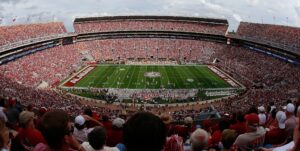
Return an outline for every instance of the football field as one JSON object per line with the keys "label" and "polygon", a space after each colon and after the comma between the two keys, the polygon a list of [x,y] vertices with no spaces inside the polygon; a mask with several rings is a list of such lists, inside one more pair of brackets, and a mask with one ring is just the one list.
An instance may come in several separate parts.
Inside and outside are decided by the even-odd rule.
{"label": "football field", "polygon": [[168,89],[190,89],[197,88],[195,89],[204,88],[228,88],[232,86],[218,76],[213,72],[206,66],[196,65],[135,65],[99,65],[76,84],[75,83],[75,87],[84,87],[107,88],[115,88],[142,89],[159,89],[163,88]]}

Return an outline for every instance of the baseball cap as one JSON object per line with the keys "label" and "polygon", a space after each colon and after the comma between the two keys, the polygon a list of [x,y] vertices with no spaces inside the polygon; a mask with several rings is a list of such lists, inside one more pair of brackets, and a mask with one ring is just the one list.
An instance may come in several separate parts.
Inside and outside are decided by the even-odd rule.
{"label": "baseball cap", "polygon": [[258,126],[259,122],[259,118],[257,114],[253,113],[245,115],[245,120],[248,121],[248,124]]}
{"label": "baseball cap", "polygon": [[171,116],[167,114],[163,114],[161,117],[161,120],[166,124],[168,124],[172,122],[172,117]]}
{"label": "baseball cap", "polygon": [[260,125],[264,125],[266,122],[266,115],[264,114],[258,114],[259,119],[259,123]]}
{"label": "baseball cap", "polygon": [[184,123],[187,124],[192,124],[193,123],[193,119],[191,117],[187,117],[184,119]]}
{"label": "baseball cap", "polygon": [[121,118],[117,118],[113,120],[112,125],[116,126],[118,128],[122,128],[125,123],[125,120]]}
{"label": "baseball cap", "polygon": [[278,125],[280,129],[284,129],[285,128],[286,114],[282,111],[278,111],[276,114],[276,120],[278,121]]}
{"label": "baseball cap", "polygon": [[288,105],[287,103],[286,111],[290,113],[293,113],[295,110],[295,108],[294,104],[290,103]]}
{"label": "baseball cap", "polygon": [[265,110],[264,106],[260,106],[259,108],[258,106],[258,111],[261,112],[265,112]]}
{"label": "baseball cap", "polygon": [[75,120],[75,124],[79,124],[77,125],[82,126],[85,122],[85,120],[83,116],[81,115],[80,115],[76,117]]}

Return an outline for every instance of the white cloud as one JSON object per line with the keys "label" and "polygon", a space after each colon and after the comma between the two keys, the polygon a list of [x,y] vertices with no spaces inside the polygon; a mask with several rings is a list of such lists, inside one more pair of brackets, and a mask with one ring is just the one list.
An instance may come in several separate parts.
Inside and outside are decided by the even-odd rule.
{"label": "white cloud", "polygon": [[260,1],[258,0],[247,0],[248,5],[253,6],[254,6],[258,5]]}
{"label": "white cloud", "polygon": [[296,7],[295,6],[295,10],[297,13],[299,18],[300,16],[300,6]]}

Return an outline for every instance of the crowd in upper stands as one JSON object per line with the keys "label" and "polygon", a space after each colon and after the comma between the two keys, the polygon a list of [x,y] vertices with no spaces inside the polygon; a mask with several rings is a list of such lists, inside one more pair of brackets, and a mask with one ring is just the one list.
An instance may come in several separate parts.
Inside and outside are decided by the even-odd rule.
{"label": "crowd in upper stands", "polygon": [[300,46],[300,38],[299,40],[300,34],[300,28],[296,27],[291,27],[279,25],[263,24],[241,22],[239,26],[236,34],[243,39],[252,38],[249,40],[252,40],[268,44],[279,44],[283,46],[284,47],[293,47],[299,50]]}
{"label": "crowd in upper stands", "polygon": [[12,62],[0,66],[1,74],[4,74],[8,78],[13,79],[18,82],[26,86],[35,87],[39,85],[42,81],[46,82],[51,86],[56,83],[59,82],[65,78],[71,73],[75,71],[79,68],[81,64],[80,64],[82,57],[79,50],[73,45],[68,45],[66,46],[61,46],[50,48],[45,51],[41,51],[36,53],[32,55],[29,55],[17,61]]}
{"label": "crowd in upper stands", "polygon": [[28,24],[22,25],[4,26],[0,26],[0,46],[11,43],[18,42],[35,38],[43,37],[53,35],[62,34],[67,32],[62,22],[52,22],[50,23],[46,23]]}
{"label": "crowd in upper stands", "polygon": [[223,47],[223,45],[217,44],[210,42],[191,40],[171,39],[149,38],[127,38],[125,39],[112,39],[102,40],[88,41],[83,43],[79,43],[83,50],[88,50],[96,60],[120,60],[144,58],[145,59],[159,59],[159,58],[175,60],[186,60],[187,62],[200,60],[204,63],[207,62],[211,62],[211,57],[214,50],[219,49]]}
{"label": "crowd in upper stands", "polygon": [[124,31],[166,31],[189,32],[202,33],[209,34],[220,35],[224,35],[227,30],[228,26],[226,25],[201,22],[199,22],[167,21],[159,20],[122,20],[118,21],[118,20],[109,21],[105,20],[106,21],[97,21],[91,22],[75,23],[74,25],[75,31],[78,33],[90,33],[101,32]]}

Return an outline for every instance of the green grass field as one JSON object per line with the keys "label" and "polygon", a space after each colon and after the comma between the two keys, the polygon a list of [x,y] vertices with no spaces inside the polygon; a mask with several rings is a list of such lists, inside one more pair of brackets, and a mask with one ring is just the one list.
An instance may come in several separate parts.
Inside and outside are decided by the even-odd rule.
{"label": "green grass field", "polygon": [[[156,65],[150,65],[144,66],[140,65],[100,65],[90,73],[84,78],[79,81],[75,86],[78,87],[85,87],[108,88],[117,88],[140,89],[157,89],[161,88],[172,89],[180,89],[203,88],[225,88],[232,87],[226,82],[220,78],[205,66],[195,65],[191,66],[177,65],[179,66],[164,65],[166,66]],[[155,72],[154,74],[159,77],[148,77],[144,74],[150,72]]]}

